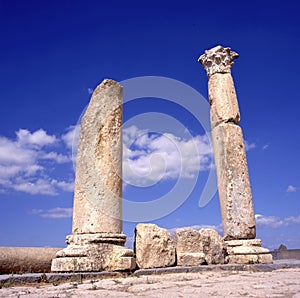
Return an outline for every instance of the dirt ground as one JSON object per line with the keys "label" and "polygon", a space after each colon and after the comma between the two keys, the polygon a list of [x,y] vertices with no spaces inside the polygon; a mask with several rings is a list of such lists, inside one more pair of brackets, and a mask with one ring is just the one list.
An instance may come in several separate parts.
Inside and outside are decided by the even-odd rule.
{"label": "dirt ground", "polygon": [[271,272],[228,271],[188,273],[177,273],[136,277],[118,278],[114,278],[99,280],[86,280],[81,283],[77,283],[71,282],[59,284],[50,284],[30,286],[9,287],[3,286],[0,290],[0,297],[107,297],[166,297],[170,298],[175,297],[280,297],[285,298],[296,297],[300,297],[300,268],[286,269],[275,270]]}

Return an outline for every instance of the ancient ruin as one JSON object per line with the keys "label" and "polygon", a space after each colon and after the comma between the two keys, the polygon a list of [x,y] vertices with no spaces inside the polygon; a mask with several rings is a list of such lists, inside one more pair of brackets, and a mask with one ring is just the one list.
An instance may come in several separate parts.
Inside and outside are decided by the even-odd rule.
{"label": "ancient ruin", "polygon": [[122,232],[122,86],[113,80],[104,80],[95,90],[81,123],[76,166],[76,177],[74,195],[74,201],[72,235],[67,236],[68,247],[58,252],[52,262],[51,270],[56,272],[79,271],[103,271],[130,270],[136,267],[133,251],[124,247],[126,237]]}
{"label": "ancient ruin", "polygon": [[226,241],[229,262],[246,263],[250,262],[261,263],[267,263],[272,262],[272,257],[268,250],[261,248],[261,240],[253,240],[256,236],[256,224],[249,178],[245,147],[242,130],[238,125],[240,121],[240,114],[233,80],[231,74],[231,68],[234,59],[238,58],[238,54],[227,48],[218,46],[204,52],[198,60],[206,70],[209,79],[208,84],[209,99],[211,108],[210,114],[214,152],[218,183],[218,188],[224,235]]}
{"label": "ancient ruin", "polygon": [[224,238],[215,231],[210,229],[194,230],[190,228],[177,229],[173,240],[170,232],[153,224],[138,224],[136,228],[135,247],[136,262],[133,251],[124,247],[126,237],[122,232],[122,87],[115,81],[105,80],[96,88],[81,123],[77,159],[72,234],[67,237],[67,248],[58,251],[52,262],[52,271],[60,272],[133,270],[137,267],[143,269],[176,266],[195,266],[206,264],[238,263],[242,264],[257,263],[272,263],[272,256],[268,250],[261,247],[261,240],[256,239],[256,226],[243,133],[239,125],[240,115],[234,84],[231,74],[231,67],[238,54],[227,48],[218,46],[207,51],[198,59],[207,72],[212,133]]}

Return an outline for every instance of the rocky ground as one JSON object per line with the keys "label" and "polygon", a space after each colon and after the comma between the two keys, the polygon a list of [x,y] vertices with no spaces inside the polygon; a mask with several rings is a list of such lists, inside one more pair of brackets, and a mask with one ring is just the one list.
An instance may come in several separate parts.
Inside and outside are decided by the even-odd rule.
{"label": "rocky ground", "polygon": [[268,272],[236,271],[208,271],[193,273],[177,273],[158,275],[144,275],[139,277],[113,278],[98,280],[84,280],[82,283],[74,282],[32,285],[28,286],[8,287],[3,285],[0,291],[0,297],[137,297],[166,297],[170,298],[175,297],[280,297],[284,298],[295,297],[300,297],[300,268],[295,268],[291,269],[281,269]]}

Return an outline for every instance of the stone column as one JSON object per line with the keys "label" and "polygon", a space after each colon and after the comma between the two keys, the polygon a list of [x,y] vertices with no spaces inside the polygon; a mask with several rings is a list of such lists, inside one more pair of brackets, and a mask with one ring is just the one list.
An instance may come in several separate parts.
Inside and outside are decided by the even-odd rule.
{"label": "stone column", "polygon": [[67,236],[68,247],[58,252],[52,262],[52,271],[101,271],[130,270],[136,267],[132,251],[124,247],[126,237],[122,232],[122,86],[113,80],[105,80],[95,89],[90,102],[81,122],[76,165],[76,176],[74,194],[74,201],[72,235]]}
{"label": "stone column", "polygon": [[[222,219],[224,238],[230,247],[230,240],[247,240],[254,239],[256,235],[256,224],[249,178],[245,147],[242,130],[238,125],[240,121],[240,115],[237,98],[233,81],[231,74],[231,68],[234,59],[238,58],[238,54],[229,49],[221,46],[217,46],[205,52],[198,60],[206,70],[209,79],[208,84],[209,99],[211,108],[210,113],[213,143],[215,160],[218,182],[218,188]],[[257,255],[261,243],[260,240],[253,240],[250,242],[244,241],[242,242],[236,241],[232,244],[236,247],[241,245],[254,247],[253,252]],[[258,262],[258,258],[253,258],[254,262]],[[260,253],[267,253],[265,250]]]}

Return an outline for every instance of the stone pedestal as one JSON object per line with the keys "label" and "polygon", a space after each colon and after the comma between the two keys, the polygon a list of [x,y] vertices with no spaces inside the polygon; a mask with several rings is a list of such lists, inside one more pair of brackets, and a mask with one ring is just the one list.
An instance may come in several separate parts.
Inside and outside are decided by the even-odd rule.
{"label": "stone pedestal", "polygon": [[122,234],[99,233],[95,234],[76,234],[67,236],[67,241],[68,247],[56,253],[56,258],[52,260],[52,265],[51,270],[57,272],[65,272],[96,271],[118,271],[131,270],[135,269],[136,265],[132,250],[125,248],[124,244],[126,240],[126,235]]}
{"label": "stone pedestal", "polygon": [[58,252],[52,262],[51,270],[56,272],[79,271],[99,271],[132,270],[135,266],[134,252],[124,247],[126,237],[122,232],[122,86],[112,80],[105,80],[95,89],[88,107],[81,121],[76,167],[76,176],[74,194],[74,201],[72,235],[67,236],[67,248]]}
{"label": "stone pedestal", "polygon": [[259,264],[257,263],[266,264],[270,264],[273,262],[271,252],[267,249],[261,247],[261,239],[254,239],[250,240],[237,240],[225,241],[226,248],[227,252],[226,263],[247,264]]}

